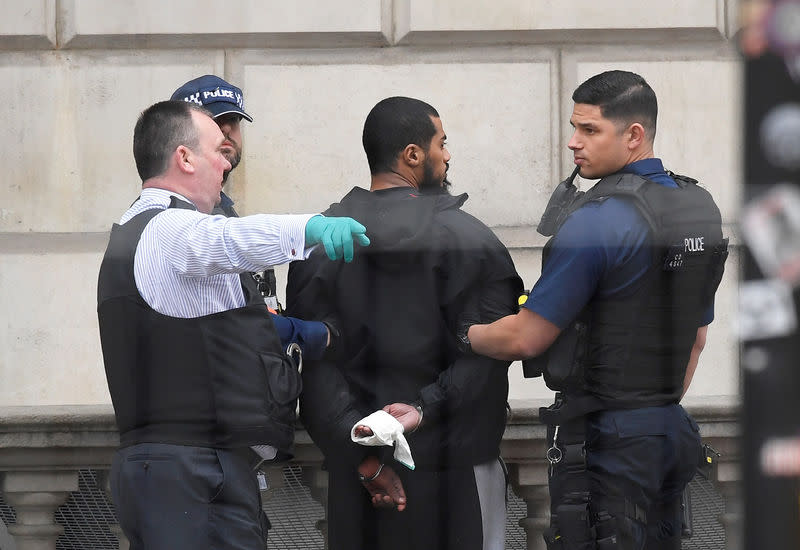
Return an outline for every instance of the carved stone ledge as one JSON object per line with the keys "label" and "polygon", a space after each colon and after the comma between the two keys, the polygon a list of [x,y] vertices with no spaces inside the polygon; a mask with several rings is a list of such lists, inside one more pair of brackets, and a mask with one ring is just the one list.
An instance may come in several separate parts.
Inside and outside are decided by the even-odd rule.
{"label": "carved stone ledge", "polygon": [[[0,407],[0,475],[4,476],[0,486],[8,503],[16,509],[18,521],[8,529],[20,550],[49,550],[55,548],[55,542],[62,529],[54,520],[54,512],[77,487],[79,468],[99,469],[98,483],[107,490],[107,473],[119,441],[111,405],[70,407]],[[549,405],[548,401],[523,400],[511,402],[512,409],[501,445],[501,453],[509,468],[510,481],[515,492],[527,504],[527,517],[519,522],[527,533],[527,549],[545,550],[541,532],[547,526],[549,515],[545,430],[538,420],[538,407]],[[739,405],[735,398],[704,398],[684,404],[701,426],[702,438],[722,454],[713,479],[728,504],[719,521],[725,525],[729,550],[738,550],[741,544],[740,467],[740,448]],[[303,466],[303,476],[315,499],[325,505],[327,501],[327,473],[321,469],[322,455],[305,431],[297,427],[294,463]],[[128,549],[125,537],[112,526],[120,541],[120,550]],[[281,472],[270,472],[270,483],[279,483]],[[324,518],[317,525],[324,537],[327,527]]]}

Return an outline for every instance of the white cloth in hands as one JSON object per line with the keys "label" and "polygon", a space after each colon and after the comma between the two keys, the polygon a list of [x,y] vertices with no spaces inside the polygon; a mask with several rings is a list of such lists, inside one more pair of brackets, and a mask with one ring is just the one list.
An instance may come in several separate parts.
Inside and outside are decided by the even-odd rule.
{"label": "white cloth in hands", "polygon": [[[394,459],[413,471],[415,466],[409,445],[403,433],[403,426],[398,420],[382,409],[369,415],[352,426],[351,431],[351,438],[353,442],[367,446],[379,446],[383,445],[394,446]],[[360,425],[368,426],[372,431],[374,435],[360,437],[355,434],[356,427]]]}

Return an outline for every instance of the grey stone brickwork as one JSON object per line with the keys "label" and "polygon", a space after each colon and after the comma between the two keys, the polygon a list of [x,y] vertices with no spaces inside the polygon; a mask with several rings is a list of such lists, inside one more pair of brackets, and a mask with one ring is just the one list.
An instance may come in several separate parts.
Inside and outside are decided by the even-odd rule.
{"label": "grey stone brickwork", "polygon": [[[39,406],[108,403],[95,314],[96,275],[109,227],[136,197],[140,186],[131,154],[131,134],[138,113],[196,75],[215,72],[242,87],[254,124],[245,124],[245,157],[227,187],[243,213],[320,211],[354,185],[368,185],[369,175],[360,142],[362,120],[375,102],[389,95],[411,95],[428,101],[440,110],[453,157],[451,175],[456,191],[471,194],[466,209],[490,224],[509,248],[528,287],[536,280],[542,239],[534,229],[552,187],[569,172],[570,93],[578,83],[591,74],[614,67],[640,72],[656,90],[661,104],[656,150],[670,169],[697,177],[716,195],[731,237],[741,191],[740,63],[732,43],[737,5],[733,0],[399,0],[232,0],[224,3],[202,0],[111,2],[104,0],[0,0],[0,61],[3,179],[0,191],[0,298],[4,313],[0,339],[0,404]],[[737,258],[734,252],[717,301],[717,316],[690,394],[695,397],[737,395],[739,385],[738,344],[734,334]],[[511,398],[542,398],[550,394],[539,380],[523,380],[517,365],[511,369]],[[279,270],[279,287],[285,283],[285,270]]]}

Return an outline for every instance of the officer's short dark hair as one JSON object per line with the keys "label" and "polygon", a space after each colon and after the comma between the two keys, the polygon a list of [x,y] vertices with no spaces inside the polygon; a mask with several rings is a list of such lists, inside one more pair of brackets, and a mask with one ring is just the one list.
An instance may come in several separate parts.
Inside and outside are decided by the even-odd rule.
{"label": "officer's short dark hair", "polygon": [[199,145],[199,137],[191,115],[192,111],[209,114],[206,110],[192,103],[183,101],[162,101],[151,106],[141,113],[135,126],[133,142],[133,151],[137,169],[142,181],[161,175],[167,170],[170,157],[177,147],[182,145],[195,150]]}
{"label": "officer's short dark hair", "polygon": [[642,76],[626,71],[615,70],[601,73],[590,78],[577,87],[572,96],[573,102],[598,106],[601,110],[601,114],[608,119],[619,122],[627,126],[635,122],[642,124],[649,139],[655,138],[658,107],[655,93]]}
{"label": "officer's short dark hair", "polygon": [[405,97],[390,97],[381,101],[373,107],[366,119],[363,130],[362,141],[372,175],[390,171],[394,168],[397,156],[408,144],[416,144],[427,151],[436,129],[430,117],[440,118],[438,112],[430,105],[417,99]]}

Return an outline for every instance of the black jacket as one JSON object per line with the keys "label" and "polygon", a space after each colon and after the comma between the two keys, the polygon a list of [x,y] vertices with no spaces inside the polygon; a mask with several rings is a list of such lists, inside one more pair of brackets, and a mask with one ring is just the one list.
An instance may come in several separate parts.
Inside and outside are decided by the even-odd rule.
{"label": "black jacket", "polygon": [[432,468],[481,463],[497,456],[506,418],[508,362],[459,353],[455,344],[456,321],[465,303],[480,292],[483,304],[490,303],[490,320],[514,313],[522,285],[507,250],[484,224],[459,209],[468,196],[422,195],[410,188],[395,188],[374,192],[355,187],[342,201],[331,206],[324,214],[353,217],[365,225],[372,245],[357,250],[353,263],[324,261],[320,250],[305,262],[291,264],[286,298],[290,314],[327,321],[338,327],[341,334],[335,350],[323,361],[306,363],[303,373],[304,391],[301,401],[301,418],[315,442],[321,447],[328,461],[354,467],[370,449],[350,442],[350,429],[356,421],[392,402],[420,402],[424,410],[424,426],[408,437],[417,467]]}

